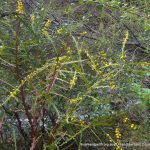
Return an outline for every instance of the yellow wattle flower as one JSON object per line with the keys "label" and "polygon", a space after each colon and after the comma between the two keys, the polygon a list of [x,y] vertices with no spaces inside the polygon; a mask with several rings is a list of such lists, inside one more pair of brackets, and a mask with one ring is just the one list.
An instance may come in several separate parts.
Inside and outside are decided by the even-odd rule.
{"label": "yellow wattle flower", "polygon": [[136,125],[132,123],[130,126],[131,129],[136,130],[137,128],[137,126]]}
{"label": "yellow wattle flower", "polygon": [[60,34],[63,32],[63,28],[59,28],[58,30],[57,28],[57,33]]}
{"label": "yellow wattle flower", "polygon": [[31,23],[34,24],[35,22],[35,15],[32,15],[31,18]]}
{"label": "yellow wattle flower", "polygon": [[51,24],[52,22],[53,21],[49,18],[42,29],[42,34],[47,37],[48,37],[49,33],[48,32],[48,28]]}
{"label": "yellow wattle flower", "polygon": [[16,12],[19,14],[24,14],[24,10],[22,1],[20,0],[18,0],[17,3],[17,7]]}
{"label": "yellow wattle flower", "polygon": [[129,120],[126,116],[123,120],[123,123],[127,123]]}

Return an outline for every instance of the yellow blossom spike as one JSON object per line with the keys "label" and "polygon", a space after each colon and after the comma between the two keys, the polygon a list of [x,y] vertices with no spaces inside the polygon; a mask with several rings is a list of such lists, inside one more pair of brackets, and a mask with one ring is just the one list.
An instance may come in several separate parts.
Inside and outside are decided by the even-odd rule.
{"label": "yellow blossom spike", "polygon": [[73,77],[74,78],[70,80],[70,89],[74,88],[72,87],[75,86],[77,78],[76,75],[76,71]]}
{"label": "yellow blossom spike", "polygon": [[123,120],[123,123],[127,123],[129,120],[126,116]]}
{"label": "yellow blossom spike", "polygon": [[31,18],[31,23],[34,24],[35,22],[35,15],[32,15]]}
{"label": "yellow blossom spike", "polygon": [[125,48],[125,46],[129,38],[129,32],[127,31],[125,35],[125,37],[122,44],[122,52],[120,58],[120,59],[125,60],[126,56],[126,54],[124,50]]}
{"label": "yellow blossom spike", "polygon": [[129,33],[130,32],[126,31],[125,37],[123,41],[122,51],[123,53],[124,49],[129,37]]}
{"label": "yellow blossom spike", "polygon": [[60,34],[63,32],[63,28],[59,28],[58,30],[57,28],[57,33]]}
{"label": "yellow blossom spike", "polygon": [[136,125],[132,123],[130,126],[131,129],[136,130],[137,128],[137,126]]}
{"label": "yellow blossom spike", "polygon": [[80,35],[83,36],[87,34],[87,32],[85,31],[83,32],[81,32]]}
{"label": "yellow blossom spike", "polygon": [[16,12],[19,14],[24,14],[24,9],[23,4],[21,0],[18,0],[17,3],[17,7]]}
{"label": "yellow blossom spike", "polygon": [[113,81],[109,83],[109,85],[112,91],[113,90],[117,88],[117,84],[116,86],[115,81],[114,83]]}
{"label": "yellow blossom spike", "polygon": [[42,30],[42,34],[46,36],[47,38],[49,34],[48,31],[48,27],[51,25],[52,21],[51,19],[48,19],[44,26]]}

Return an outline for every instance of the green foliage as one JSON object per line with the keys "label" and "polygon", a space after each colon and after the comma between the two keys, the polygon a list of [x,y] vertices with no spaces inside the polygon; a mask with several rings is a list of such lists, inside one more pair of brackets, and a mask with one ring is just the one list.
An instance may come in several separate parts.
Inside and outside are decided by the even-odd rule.
{"label": "green foliage", "polygon": [[132,89],[135,93],[135,94],[139,100],[138,102],[145,108],[148,107],[149,109],[150,105],[150,89],[146,88],[142,88],[141,85],[137,84],[133,84],[131,88],[132,88]]}
{"label": "green foliage", "polygon": [[[146,118],[149,114],[150,102],[149,77],[150,68],[149,55],[150,57],[149,28],[150,24],[149,17],[149,2],[145,0],[132,1],[130,2],[114,0],[92,0],[73,2],[72,3],[58,0],[47,2],[39,1],[31,3],[23,3],[19,0],[17,4],[15,3],[11,9],[12,2],[1,3],[5,6],[0,8],[1,15],[0,22],[0,60],[1,64],[0,75],[0,81],[1,85],[0,94],[0,117],[0,121],[3,127],[2,135],[4,143],[8,141],[17,149],[53,149],[69,149],[74,146],[80,149],[80,144],[84,141],[88,141],[88,134],[91,134],[91,143],[96,140],[104,142],[104,143],[109,141],[115,144],[116,149],[123,149],[118,145],[121,139],[125,141],[128,135],[124,137],[119,134],[125,133],[119,129],[123,128],[134,130],[138,121],[140,129],[147,126],[148,122]],[[139,112],[143,111],[144,115],[138,117],[137,107]],[[128,120],[127,124],[122,122],[124,117]],[[140,123],[143,118],[146,124]],[[101,135],[95,132],[99,131]],[[137,116],[135,121],[134,116]],[[12,127],[14,129],[12,134]]]}

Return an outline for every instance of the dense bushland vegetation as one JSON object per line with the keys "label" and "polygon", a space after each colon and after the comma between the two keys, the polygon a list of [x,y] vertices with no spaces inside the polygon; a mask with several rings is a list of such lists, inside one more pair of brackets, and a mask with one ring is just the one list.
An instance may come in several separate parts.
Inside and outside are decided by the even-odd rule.
{"label": "dense bushland vegetation", "polygon": [[[0,0],[0,104],[0,149],[21,150],[49,150],[62,149],[66,150],[77,149],[81,150],[114,149],[119,150],[128,149],[149,149],[147,145],[128,147],[120,145],[120,143],[149,143],[150,105],[150,4],[149,0],[44,0],[31,1],[25,0],[12,1],[10,0],[4,1]],[[102,145],[100,146],[92,146],[82,145],[86,143],[109,143],[115,145],[110,147]]]}

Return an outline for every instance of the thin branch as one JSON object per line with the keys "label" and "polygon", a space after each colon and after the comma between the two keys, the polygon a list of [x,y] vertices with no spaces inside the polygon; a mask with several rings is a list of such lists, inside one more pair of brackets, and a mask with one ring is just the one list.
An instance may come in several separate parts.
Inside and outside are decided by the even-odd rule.
{"label": "thin branch", "polygon": [[[22,102],[25,112],[26,115],[28,119],[29,123],[31,127],[31,132],[32,144],[35,143],[36,135],[36,131],[35,126],[32,121],[33,120],[35,120],[31,117],[33,117],[29,111],[29,108],[27,103],[26,102],[25,98],[23,85],[21,85],[20,89],[21,98]],[[21,84],[21,76],[19,70],[19,34],[20,22],[16,22],[19,24],[17,24],[16,33],[16,45],[15,50],[16,54],[15,52],[16,56],[16,73],[18,80],[20,83]],[[33,145],[32,146],[33,148]]]}
{"label": "thin branch", "polygon": [[8,62],[0,57],[0,61],[4,64],[8,65],[9,67],[13,67],[14,69],[15,65]]}
{"label": "thin branch", "polygon": [[0,83],[3,84],[5,84],[13,88],[15,87],[13,86],[7,82],[1,79],[0,78]]}

